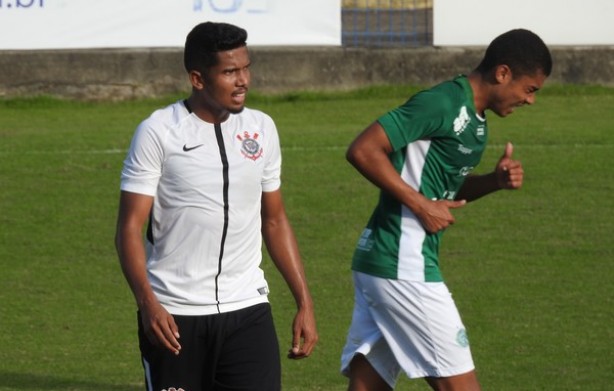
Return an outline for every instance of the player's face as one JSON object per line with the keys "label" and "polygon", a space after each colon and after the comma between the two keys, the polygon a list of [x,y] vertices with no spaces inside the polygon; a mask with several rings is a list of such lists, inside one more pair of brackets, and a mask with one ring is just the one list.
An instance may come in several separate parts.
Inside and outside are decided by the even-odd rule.
{"label": "player's face", "polygon": [[525,105],[532,105],[535,101],[535,94],[544,84],[546,77],[540,70],[535,75],[529,76],[525,75],[514,78],[510,75],[502,80],[501,84],[498,85],[494,100],[491,102],[490,109],[498,115],[504,117],[512,113],[518,107]]}
{"label": "player's face", "polygon": [[208,70],[206,75],[203,75],[204,88],[201,92],[206,102],[209,109],[218,119],[225,120],[229,113],[238,113],[243,110],[251,78],[249,68],[251,64],[247,47],[242,47],[217,53],[218,59],[218,64]]}

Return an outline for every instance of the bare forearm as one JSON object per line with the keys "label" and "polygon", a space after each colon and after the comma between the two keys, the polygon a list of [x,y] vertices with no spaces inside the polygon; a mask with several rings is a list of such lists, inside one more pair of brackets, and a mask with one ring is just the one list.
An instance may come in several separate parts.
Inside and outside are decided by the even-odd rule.
{"label": "bare forearm", "polygon": [[159,302],[155,295],[147,277],[146,256],[142,236],[142,229],[151,209],[154,197],[121,191],[120,204],[115,239],[115,243],[122,270],[135,298],[136,303],[139,309],[144,333],[153,344],[161,346],[178,355],[182,347],[178,341],[179,337],[178,328],[172,317]]}
{"label": "bare forearm", "polygon": [[492,173],[481,175],[474,175],[467,177],[463,185],[459,191],[456,197],[457,200],[465,200],[469,202],[476,200],[484,196],[499,190],[501,189],[498,183],[496,173],[492,171]]}
{"label": "bare forearm", "polygon": [[154,294],[147,277],[146,266],[145,267],[146,257],[145,252],[139,232],[135,233],[128,233],[120,229],[116,237],[116,248],[119,258],[122,271],[134,296],[137,306],[140,308],[149,302],[157,300]]}
{"label": "bare forearm", "polygon": [[263,236],[270,256],[279,271],[289,287],[298,306],[313,306],[312,299],[308,289],[304,269],[298,248],[297,242],[292,229],[287,219],[282,219],[281,221],[267,222],[263,224]]}
{"label": "bare forearm", "polygon": [[115,244],[116,248],[124,275],[133,293],[138,306],[140,308],[147,303],[156,302],[156,300],[147,277],[146,266],[146,258],[145,249],[143,243],[142,230],[149,215],[153,202],[153,197],[139,194],[122,191],[120,195],[119,211],[116,229]]}
{"label": "bare forearm", "polygon": [[361,174],[378,188],[395,198],[405,205],[415,213],[419,213],[425,200],[424,196],[403,181],[398,173],[391,164],[385,150],[378,153],[370,148],[357,148],[349,148],[346,158]]}

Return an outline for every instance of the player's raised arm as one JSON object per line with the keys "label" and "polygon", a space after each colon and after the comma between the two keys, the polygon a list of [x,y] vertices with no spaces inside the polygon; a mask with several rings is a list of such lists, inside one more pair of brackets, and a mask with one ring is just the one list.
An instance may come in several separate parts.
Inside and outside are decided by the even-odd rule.
{"label": "player's raised arm", "polygon": [[504,189],[514,190],[522,187],[524,176],[524,171],[521,162],[512,158],[513,150],[513,144],[508,142],[501,157],[492,172],[484,175],[474,175],[467,177],[457,196],[458,199],[464,199],[468,201],[472,201],[499,190]]}

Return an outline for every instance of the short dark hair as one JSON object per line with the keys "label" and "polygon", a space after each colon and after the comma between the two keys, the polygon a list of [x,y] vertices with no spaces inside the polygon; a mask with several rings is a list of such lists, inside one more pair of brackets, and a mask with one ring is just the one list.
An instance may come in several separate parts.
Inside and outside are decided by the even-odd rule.
{"label": "short dark hair", "polygon": [[217,64],[217,52],[235,49],[246,45],[247,35],[246,30],[234,25],[225,23],[205,22],[195,26],[187,36],[185,44],[184,55],[184,64],[186,71],[196,70],[202,72]]}
{"label": "short dark hair", "polygon": [[524,29],[514,29],[500,35],[493,40],[487,48],[483,59],[476,69],[480,74],[485,74],[491,71],[498,65],[507,65],[511,70],[514,77],[526,75],[533,75],[540,71],[546,76],[550,75],[552,68],[552,61],[550,51],[540,37],[531,31]]}

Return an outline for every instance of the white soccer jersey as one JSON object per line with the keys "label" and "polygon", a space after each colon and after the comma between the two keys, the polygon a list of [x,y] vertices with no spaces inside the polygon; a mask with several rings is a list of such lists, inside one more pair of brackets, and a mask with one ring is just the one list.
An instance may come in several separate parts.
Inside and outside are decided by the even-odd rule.
{"label": "white soccer jersey", "polygon": [[262,258],[261,215],[261,192],[278,190],[280,183],[281,157],[277,128],[269,116],[257,110],[245,109],[240,114],[231,114],[224,123],[215,125],[203,121],[187,109],[184,102],[178,102],[155,112],[138,126],[125,161],[121,179],[121,190],[155,197],[147,239],[148,258],[147,265],[149,280],[160,302],[170,313],[178,315],[202,315],[236,310],[267,301],[268,287],[260,266]]}

